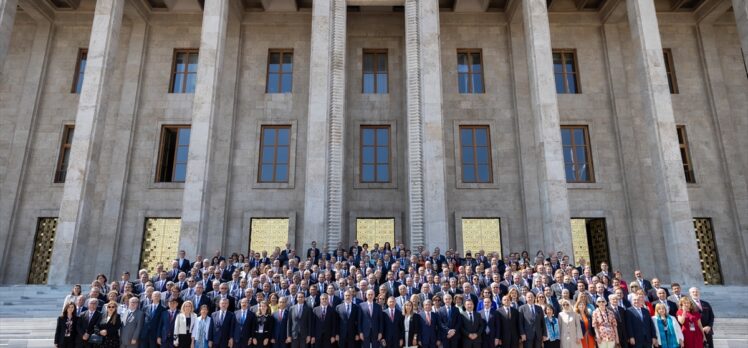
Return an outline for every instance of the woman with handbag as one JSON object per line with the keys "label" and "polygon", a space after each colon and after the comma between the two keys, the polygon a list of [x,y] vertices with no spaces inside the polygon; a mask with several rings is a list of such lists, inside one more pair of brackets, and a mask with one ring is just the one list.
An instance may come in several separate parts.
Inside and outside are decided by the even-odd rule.
{"label": "woman with handbag", "polygon": [[111,301],[106,304],[106,309],[99,326],[99,335],[104,337],[100,347],[107,348],[116,348],[120,347],[120,329],[122,325],[122,322],[118,313],[118,303]]}
{"label": "woman with handbag", "polygon": [[419,315],[414,312],[414,304],[410,301],[406,301],[403,305],[403,309],[402,313],[404,318],[403,323],[404,326],[402,331],[403,333],[403,341],[405,347],[413,347],[417,346],[417,331],[418,325]]}
{"label": "woman with handbag", "polygon": [[195,331],[196,327],[197,316],[193,311],[194,304],[190,301],[185,301],[182,305],[181,310],[174,322],[174,347],[188,348],[192,347],[193,343],[192,333]]}

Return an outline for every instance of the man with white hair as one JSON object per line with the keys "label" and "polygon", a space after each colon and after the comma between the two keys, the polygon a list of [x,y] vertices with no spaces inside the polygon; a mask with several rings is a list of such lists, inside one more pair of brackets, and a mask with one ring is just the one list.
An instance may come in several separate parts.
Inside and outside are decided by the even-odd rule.
{"label": "man with white hair", "polygon": [[700,298],[700,290],[696,287],[691,287],[689,290],[689,294],[696,307],[701,313],[701,322],[703,329],[707,342],[708,347],[714,347],[713,342],[713,327],[715,316],[712,307],[709,303],[705,301]]}

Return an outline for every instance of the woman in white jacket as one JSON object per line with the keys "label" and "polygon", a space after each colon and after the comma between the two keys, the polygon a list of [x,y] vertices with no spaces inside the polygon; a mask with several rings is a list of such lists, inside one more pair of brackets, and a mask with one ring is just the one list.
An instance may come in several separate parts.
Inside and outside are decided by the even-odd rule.
{"label": "woman in white jacket", "polygon": [[560,302],[562,309],[558,316],[558,319],[560,331],[560,348],[578,348],[582,347],[581,340],[583,336],[581,328],[580,319],[579,315],[575,312],[574,312],[570,301],[563,299]]}
{"label": "woman in white jacket", "polygon": [[174,347],[189,348],[193,345],[192,333],[194,332],[197,319],[197,315],[193,312],[194,306],[191,301],[186,301],[182,304],[181,311],[177,316],[174,323],[175,326],[174,331]]}
{"label": "woman in white jacket", "polygon": [[681,328],[678,321],[675,317],[668,315],[667,307],[662,303],[658,303],[655,308],[655,314],[652,318],[655,327],[656,337],[660,348],[677,348],[683,346],[684,338]]}

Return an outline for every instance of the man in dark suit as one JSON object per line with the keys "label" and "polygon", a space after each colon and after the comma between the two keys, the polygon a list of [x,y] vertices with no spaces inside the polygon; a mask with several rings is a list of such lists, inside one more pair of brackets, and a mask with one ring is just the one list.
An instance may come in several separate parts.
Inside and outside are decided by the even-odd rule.
{"label": "man in dark suit", "polygon": [[335,338],[337,331],[336,327],[337,323],[336,316],[333,307],[330,306],[329,300],[329,296],[327,293],[323,293],[320,297],[320,306],[313,309],[313,316],[315,339],[315,348],[331,348],[335,342]]}
{"label": "man in dark suit", "polygon": [[385,311],[383,326],[383,333],[382,346],[386,348],[399,348],[402,344],[403,326],[404,318],[400,310],[396,308],[396,302],[394,297],[390,296],[387,300],[387,308]]}
{"label": "man in dark suit", "polygon": [[160,322],[162,314],[165,309],[161,304],[161,293],[157,292],[152,292],[152,300],[151,304],[141,309],[145,313],[143,326],[141,330],[140,338],[141,342],[141,347],[148,348],[157,348],[157,339],[160,326]]}
{"label": "man in dark suit", "polygon": [[461,340],[460,331],[461,324],[460,319],[461,317],[459,309],[452,306],[452,296],[448,293],[444,293],[443,298],[444,306],[440,307],[438,312],[441,323],[441,340],[443,348],[457,348]]}
{"label": "man in dark suit", "polygon": [[542,308],[539,306],[535,305],[535,297],[532,292],[528,292],[525,296],[525,304],[519,307],[520,333],[520,337],[524,347],[527,348],[540,348],[547,337],[546,327],[544,321],[544,314]]}
{"label": "man in dark suit", "polygon": [[279,298],[277,311],[272,316],[274,320],[273,331],[273,335],[272,337],[275,342],[273,344],[273,348],[286,348],[290,342],[290,338],[288,335],[288,323],[289,313],[287,309],[287,297],[284,296]]}
{"label": "man in dark suit", "polygon": [[657,290],[656,301],[652,302],[652,306],[656,306],[659,302],[666,306],[668,314],[675,317],[677,313],[678,308],[677,304],[672,302],[667,299],[668,296],[664,288],[660,288]]}
{"label": "man in dark suit", "polygon": [[621,306],[619,296],[616,294],[614,294],[609,297],[609,308],[615,316],[617,327],[616,327],[618,335],[620,342],[624,345],[628,345],[624,341],[627,336],[627,332],[625,324],[625,318],[626,308]]}
{"label": "man in dark suit", "polygon": [[708,348],[714,347],[713,340],[713,328],[715,316],[711,306],[708,302],[701,300],[700,295],[700,291],[697,287],[693,287],[689,289],[689,294],[696,307],[701,313],[701,322],[707,343]]}
{"label": "man in dark suit", "polygon": [[255,314],[249,310],[249,302],[247,298],[244,298],[239,301],[240,302],[239,306],[240,308],[235,311],[235,323],[232,335],[234,344],[233,348],[244,348],[249,347],[249,340],[253,333],[254,329],[252,326],[255,321]]}
{"label": "man in dark suit", "polygon": [[652,288],[651,289],[647,291],[647,295],[651,303],[657,301],[658,297],[657,293],[660,289],[664,290],[666,294],[666,298],[670,295],[667,289],[663,287],[661,287],[659,278],[653,278],[651,282],[652,286]]}
{"label": "man in dark suit", "polygon": [[186,253],[184,250],[180,250],[178,253],[177,263],[179,268],[182,272],[189,273],[192,267],[189,259],[186,259]]}
{"label": "man in dark suit", "polygon": [[378,348],[382,337],[383,312],[380,305],[374,302],[375,294],[374,290],[370,289],[365,292],[366,301],[359,304],[359,334],[362,338],[362,348]]}
{"label": "man in dark suit", "polygon": [[420,318],[418,336],[419,346],[422,348],[436,348],[439,343],[440,346],[440,320],[437,313],[432,312],[432,304],[431,300],[425,300],[423,303],[423,310],[419,314]]}
{"label": "man in dark suit", "polygon": [[471,284],[468,282],[466,282],[462,284],[463,290],[463,295],[466,302],[469,299],[473,302],[474,306],[478,306],[476,304],[478,301],[478,296],[473,293],[473,289]]}
{"label": "man in dark suit", "polygon": [[483,332],[482,347],[485,348],[492,348],[498,345],[498,342],[500,338],[500,328],[498,316],[494,310],[492,310],[492,298],[483,298],[483,308],[479,313],[481,318],[484,322],[485,327]]}
{"label": "man in dark suit", "polygon": [[639,284],[640,288],[644,290],[645,294],[647,294],[652,287],[652,285],[650,281],[646,279],[643,278],[642,273],[639,269],[634,272],[635,274],[635,280],[633,280],[633,282],[637,282]]}
{"label": "man in dark suit", "polygon": [[625,320],[629,347],[636,348],[650,348],[656,341],[656,336],[654,324],[647,309],[642,307],[644,300],[640,295],[634,295],[632,299],[633,303],[631,308],[626,311]]}
{"label": "man in dark suit", "polygon": [[518,348],[520,339],[520,318],[519,311],[511,306],[511,301],[510,296],[506,295],[502,297],[502,305],[497,310],[498,314],[500,317],[499,324],[500,322],[500,339],[499,344],[504,348]]}
{"label": "man in dark suit", "polygon": [[358,324],[360,308],[352,303],[353,294],[352,293],[352,289],[344,292],[344,301],[336,307],[336,311],[339,317],[338,333],[336,338],[339,343],[339,347],[344,348],[356,348],[357,342],[360,338],[358,334]]}
{"label": "man in dark suit", "polygon": [[311,256],[312,258],[312,253],[314,250],[315,260],[320,258],[320,251],[317,247],[317,245],[316,241],[312,241],[311,243],[311,247],[309,248],[308,249],[306,255],[306,256],[308,260]]}
{"label": "man in dark suit", "polygon": [[290,317],[288,321],[288,335],[291,339],[291,348],[306,348],[307,345],[311,343],[312,331],[312,311],[310,307],[305,304],[305,297],[302,291],[296,294],[296,304],[290,308],[289,313]]}
{"label": "man in dark suit", "polygon": [[195,286],[195,293],[193,297],[185,300],[190,300],[193,302],[193,306],[195,307],[197,312],[199,312],[199,308],[204,304],[208,306],[209,313],[212,313],[214,310],[213,303],[208,296],[204,293],[204,289],[202,283],[197,283]]}
{"label": "man in dark suit", "polygon": [[93,347],[88,342],[89,337],[93,334],[101,319],[101,313],[97,311],[98,303],[98,299],[89,299],[87,302],[87,306],[88,310],[83,313],[78,322],[78,331],[77,329],[78,336],[77,340],[81,343],[80,346],[85,347]]}
{"label": "man in dark suit", "polygon": [[474,310],[475,306],[473,300],[466,299],[464,303],[465,309],[461,319],[461,334],[463,341],[462,348],[481,348],[482,337],[484,330],[484,322]]}
{"label": "man in dark suit", "polygon": [[229,295],[228,291],[228,287],[227,283],[221,283],[219,287],[219,292],[213,299],[213,308],[219,308],[221,300],[226,299],[228,300],[228,306],[227,310],[231,312],[235,311],[235,306],[236,302],[234,297]]}
{"label": "man in dark suit", "polygon": [[178,299],[174,298],[171,298],[168,303],[169,308],[161,313],[160,325],[161,324],[158,332],[157,343],[163,348],[173,348],[174,334],[174,323],[179,312],[178,307]]}
{"label": "man in dark suit", "polygon": [[213,345],[218,347],[225,348],[229,346],[229,344],[233,345],[233,336],[234,326],[236,318],[233,312],[229,310],[229,298],[223,298],[219,300],[219,310],[218,310],[212,314],[212,320],[214,325],[213,340]]}

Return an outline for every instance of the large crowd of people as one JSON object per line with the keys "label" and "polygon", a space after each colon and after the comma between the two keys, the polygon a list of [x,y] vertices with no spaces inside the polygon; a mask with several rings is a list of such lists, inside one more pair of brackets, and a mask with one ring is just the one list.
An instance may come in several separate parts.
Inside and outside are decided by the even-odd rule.
{"label": "large crowd of people", "polygon": [[219,250],[210,258],[197,257],[193,263],[182,250],[169,265],[158,264],[153,273],[141,268],[135,278],[125,271],[119,280],[109,280],[103,273],[96,276],[86,294],[78,284],[66,298],[53,341],[57,347],[103,347],[362,348],[441,348],[638,347],[689,348],[712,347],[714,313],[709,303],[701,299],[699,289],[692,286],[685,295],[677,282],[665,289],[657,278],[648,279],[638,270],[627,283],[619,271],[611,271],[603,261],[596,275],[583,258],[574,263],[561,252],[545,255],[541,250],[532,258],[526,251],[499,257],[497,253],[466,252],[464,256],[450,250],[406,249],[404,245],[359,245],[356,240],[351,247],[320,251],[314,241],[305,254],[299,255],[288,245],[271,253],[250,251],[249,256],[235,253],[225,257]]}

